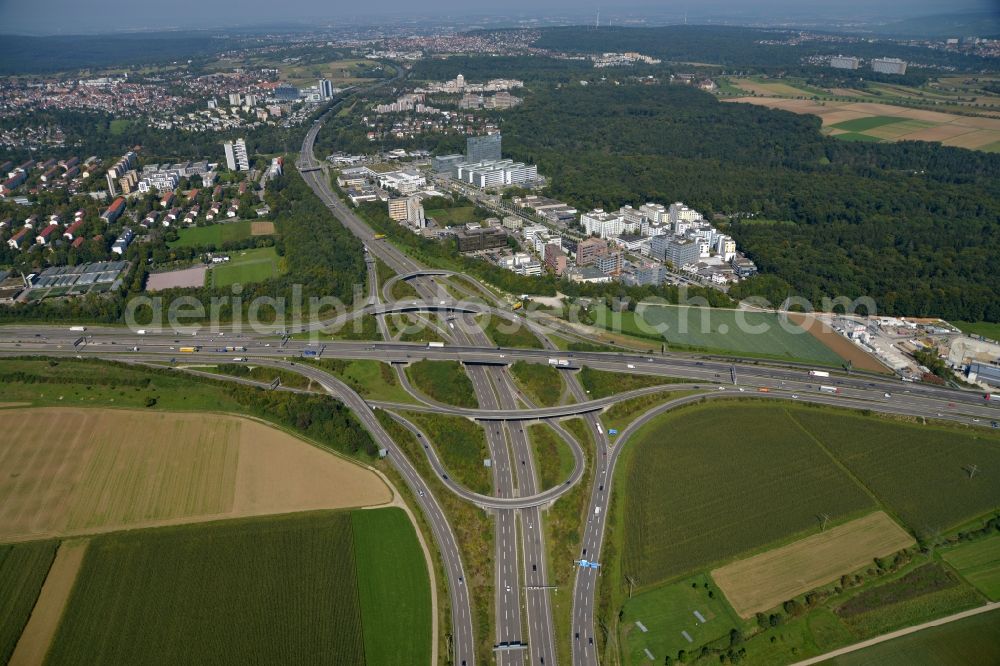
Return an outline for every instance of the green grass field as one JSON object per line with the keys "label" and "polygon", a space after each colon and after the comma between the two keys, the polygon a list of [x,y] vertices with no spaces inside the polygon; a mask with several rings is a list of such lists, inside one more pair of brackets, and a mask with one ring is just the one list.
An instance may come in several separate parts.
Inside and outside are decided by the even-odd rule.
{"label": "green grass field", "polygon": [[835,658],[824,663],[829,666],[910,666],[916,664],[1000,664],[1000,611],[993,611],[966,618],[944,625],[927,629]]}
{"label": "green grass field", "polygon": [[908,119],[894,116],[870,116],[872,117],[859,118],[842,122],[832,125],[832,127],[845,130],[849,132],[862,132],[887,125],[898,123]]}
{"label": "green grass field", "polygon": [[[169,664],[186,663],[234,664],[323,662],[344,665],[363,663],[365,654],[350,512],[195,525],[97,536],[90,544],[76,584],[49,653],[47,662],[63,664],[123,663]],[[392,605],[380,611],[394,614]]]}
{"label": "green grass field", "polygon": [[883,139],[869,135],[857,132],[846,132],[839,134],[833,135],[833,138],[844,141],[863,142],[881,142]]}
{"label": "green grass field", "polygon": [[474,206],[461,206],[445,209],[433,209],[425,211],[425,216],[429,218],[433,218],[438,225],[447,226],[463,225],[470,222],[476,222],[478,219],[475,213],[476,210]]}
{"label": "green grass field", "polygon": [[541,486],[538,490],[546,490],[567,481],[573,469],[573,455],[567,444],[558,434],[545,424],[534,424],[527,427],[534,454],[536,465]]}
{"label": "green grass field", "polygon": [[[621,432],[633,421],[644,413],[656,406],[680,397],[694,393],[694,391],[664,391],[635,397],[615,403],[600,415],[600,419],[607,430],[617,430]],[[614,440],[616,436],[609,432],[609,436]]]}
{"label": "green grass field", "polygon": [[1000,534],[995,534],[958,545],[941,552],[943,559],[954,568],[969,582],[992,601],[1000,601]]}
{"label": "green grass field", "polygon": [[[640,306],[635,313],[621,313],[621,332],[651,339],[665,340],[668,346],[708,352],[736,353],[813,362],[828,365],[839,365],[843,362],[839,356],[806,331],[775,314],[721,309],[666,306]],[[595,313],[599,321],[612,322],[615,315],[603,307]],[[615,328],[610,324],[604,324],[605,328]]]}
{"label": "green grass field", "polygon": [[506,348],[530,348],[541,349],[542,345],[538,338],[523,324],[518,324],[493,316],[485,315],[486,319],[481,316],[477,318],[489,338],[498,346]]}
{"label": "green grass field", "polygon": [[955,321],[951,322],[962,331],[969,334],[979,335],[994,340],[1000,341],[1000,323],[994,322],[975,322]]}
{"label": "green grass field", "polygon": [[226,287],[237,283],[244,284],[261,282],[276,276],[280,273],[280,262],[274,247],[261,248],[235,251],[230,254],[231,260],[226,263],[214,266],[210,269],[207,279],[213,287]]}
{"label": "green grass field", "polygon": [[403,415],[409,420],[419,427],[436,446],[439,457],[454,479],[475,492],[488,493],[492,490],[492,480],[489,469],[482,464],[490,455],[483,429],[477,424],[463,417],[421,412],[410,412]]}
{"label": "green grass field", "polygon": [[39,541],[29,543],[10,545],[0,545],[0,663],[7,663],[28,620],[53,560],[58,546],[57,541]]}
{"label": "green grass field", "polygon": [[354,360],[338,359],[321,359],[307,361],[324,369],[341,379],[366,399],[394,402],[413,403],[414,399],[400,384],[395,372],[388,364],[373,360],[361,359]]}
{"label": "green grass field", "polygon": [[[910,529],[918,533],[944,532],[960,524],[994,510],[1000,505],[1000,435],[985,430],[940,426],[925,426],[864,417],[855,413],[800,409],[794,411],[795,418],[839,460]],[[973,463],[978,465],[979,472],[971,479],[965,468]]]}
{"label": "green grass field", "polygon": [[557,369],[551,366],[518,361],[510,366],[510,372],[516,378],[517,382],[532,401],[541,406],[553,406],[558,404],[564,389],[563,381]]}
{"label": "green grass field", "polygon": [[169,243],[169,247],[206,247],[211,246],[220,247],[227,242],[238,242],[250,238],[252,221],[246,220],[229,223],[220,223],[204,226],[187,227],[179,229],[177,240]]}
{"label": "green grass field", "polygon": [[412,524],[400,508],[355,511],[351,514],[364,640],[365,663],[369,666],[430,663],[432,628],[430,582],[424,556]]}
{"label": "green grass field", "polygon": [[[725,600],[723,595],[706,575],[699,575],[689,579],[656,588],[635,596],[625,604],[622,620],[623,650],[630,664],[648,663],[644,650],[648,649],[660,664],[666,655],[674,656],[681,650],[686,650],[727,636],[732,628],[740,626],[742,622]],[[637,621],[647,628],[645,632],[638,626]],[[702,615],[703,621],[695,615],[696,611]],[[682,632],[691,637],[690,642]]]}
{"label": "green grass field", "polygon": [[819,529],[818,514],[828,514],[833,521],[871,509],[875,504],[788,415],[782,406],[741,404],[722,407],[694,406],[658,417],[642,428],[626,450],[626,464],[619,466],[624,492],[624,574],[635,576],[643,587],[690,573],[770,544]]}
{"label": "green grass field", "polygon": [[422,392],[431,398],[440,402],[456,406],[474,408],[479,406],[471,381],[465,372],[462,364],[456,361],[437,361],[423,360],[407,366],[406,372],[409,379],[417,390]]}
{"label": "green grass field", "polygon": [[648,375],[632,374],[595,370],[585,365],[579,373],[578,377],[583,387],[589,394],[589,399],[597,399],[642,388],[673,383],[690,383],[692,380]]}

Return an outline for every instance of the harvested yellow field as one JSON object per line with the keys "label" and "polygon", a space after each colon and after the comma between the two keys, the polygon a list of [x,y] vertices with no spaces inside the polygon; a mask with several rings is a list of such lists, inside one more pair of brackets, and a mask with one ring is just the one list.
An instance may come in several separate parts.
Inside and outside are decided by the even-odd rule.
{"label": "harvested yellow field", "polygon": [[251,236],[272,235],[275,233],[275,226],[273,221],[254,221],[251,225]]}
{"label": "harvested yellow field", "polygon": [[887,515],[879,511],[798,541],[730,564],[712,571],[712,577],[741,617],[747,618],[862,567],[871,562],[873,558],[887,556],[913,544],[913,538]]}
{"label": "harvested yellow field", "polygon": [[[748,103],[803,114],[818,115],[821,119],[825,132],[832,136],[847,134],[863,134],[880,140],[891,141],[914,140],[939,142],[945,145],[974,149],[986,149],[996,143],[1000,134],[1000,118],[988,117],[970,117],[936,111],[910,108],[870,102],[841,102],[769,97],[741,97],[724,99],[723,101]],[[877,119],[870,124],[864,121],[869,118]]]}
{"label": "harvested yellow field", "polygon": [[148,412],[75,408],[0,410],[0,430],[6,434],[0,443],[0,540],[8,541],[93,533],[120,529],[224,518],[382,504],[392,500],[391,491],[375,473],[321,450],[282,431],[253,420],[217,414]]}

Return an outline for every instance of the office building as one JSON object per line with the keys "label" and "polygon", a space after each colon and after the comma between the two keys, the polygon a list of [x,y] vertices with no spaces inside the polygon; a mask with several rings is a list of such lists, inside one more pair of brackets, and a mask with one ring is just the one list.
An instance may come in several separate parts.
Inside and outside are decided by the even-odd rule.
{"label": "office building", "polygon": [[432,168],[435,173],[450,173],[460,164],[465,162],[465,157],[460,154],[452,154],[443,156],[436,156],[432,158]]}
{"label": "office building", "polygon": [[623,254],[619,251],[614,251],[595,258],[594,264],[603,274],[612,276],[620,274],[623,264]]}
{"label": "office building", "polygon": [[594,263],[598,257],[608,254],[608,243],[603,239],[591,237],[579,242],[576,249],[576,266],[585,266]]}
{"label": "office building", "polygon": [[567,267],[567,256],[560,246],[554,243],[545,244],[544,251],[544,261],[547,267],[551,270],[558,276],[562,276]]}
{"label": "office building", "polygon": [[399,222],[407,222],[419,228],[426,226],[425,214],[420,197],[415,196],[405,197],[391,198],[388,203],[388,212],[390,219]]}
{"label": "office building", "polygon": [[838,55],[830,58],[830,66],[834,68],[843,69],[856,70],[859,68],[860,62],[857,57],[842,56]]}
{"label": "office building", "polygon": [[225,142],[224,147],[227,167],[231,170],[238,171],[248,171],[250,167],[245,143],[245,139],[238,139],[234,142]]}
{"label": "office building", "polygon": [[603,238],[615,237],[623,233],[625,225],[624,217],[620,214],[606,212],[602,209],[596,209],[588,213],[581,215],[580,222],[588,236],[596,234]]}
{"label": "office building", "polygon": [[537,166],[507,160],[490,160],[474,163],[460,163],[455,166],[452,174],[454,178],[473,185],[482,189],[488,188],[527,184],[537,180]]}
{"label": "office building", "polygon": [[656,259],[666,262],[678,269],[687,264],[696,263],[700,257],[700,244],[696,241],[689,238],[669,235],[660,235],[652,238],[650,246],[650,255]]}
{"label": "office building", "polygon": [[241,95],[238,93],[230,93],[228,96],[230,106],[236,107],[240,106],[241,102]]}
{"label": "office building", "polygon": [[459,252],[471,252],[491,249],[505,247],[507,243],[507,238],[505,234],[501,229],[489,227],[484,228],[470,229],[464,229],[456,233],[458,249]]}
{"label": "office building", "polygon": [[888,74],[901,75],[905,75],[907,67],[907,62],[896,58],[884,58],[882,59],[873,59],[871,62],[871,68],[874,72]]}
{"label": "office building", "polygon": [[478,163],[488,161],[498,161],[502,159],[501,152],[501,148],[502,138],[500,133],[497,133],[484,136],[472,137],[467,138],[467,149],[466,158],[469,163]]}
{"label": "office building", "polygon": [[330,100],[333,96],[333,89],[332,82],[328,79],[319,79],[318,84],[320,96],[321,100]]}

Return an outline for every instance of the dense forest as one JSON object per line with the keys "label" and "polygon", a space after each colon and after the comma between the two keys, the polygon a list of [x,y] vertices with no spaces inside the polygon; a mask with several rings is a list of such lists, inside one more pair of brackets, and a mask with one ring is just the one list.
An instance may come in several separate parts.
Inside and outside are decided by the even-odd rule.
{"label": "dense forest", "polygon": [[[175,129],[166,130],[150,127],[144,118],[128,118],[116,119],[108,113],[53,109],[27,112],[0,120],[0,127],[9,128],[24,126],[60,127],[66,135],[66,147],[45,149],[43,154],[47,157],[61,158],[75,155],[84,158],[93,155],[105,158],[118,157],[137,145],[142,147],[142,160],[148,163],[170,162],[205,159],[215,162],[224,161],[223,142],[237,138],[245,138],[249,154],[276,154],[294,151],[300,146],[303,127],[284,128],[272,126],[249,129],[236,129],[225,132],[192,132]],[[37,153],[6,149],[0,151],[0,158],[14,161],[38,157]]]}
{"label": "dense forest", "polygon": [[796,45],[766,43],[785,40],[799,32],[724,26],[687,26],[677,25],[657,28],[577,27],[545,28],[533,46],[565,52],[590,53],[635,51],[665,60],[716,64],[731,68],[743,69],[752,68],[761,69],[797,67],[806,56],[844,53],[867,59],[879,57],[895,57],[929,66],[961,69],[974,71],[986,68],[991,64],[985,58],[882,41],[871,42],[863,39],[846,43],[838,41],[809,41]]}
{"label": "dense forest", "polygon": [[210,55],[236,47],[239,42],[213,33],[188,31],[182,32],[100,35],[25,36],[17,35],[0,35],[0,75],[42,74],[70,70],[107,67],[124,64],[136,66]]}
{"label": "dense forest", "polygon": [[681,200],[708,215],[719,212],[733,219],[727,228],[766,274],[778,275],[785,285],[772,279],[749,280],[733,294],[739,297],[793,291],[818,305],[824,296],[873,296],[882,312],[1000,322],[1000,294],[995,281],[1000,271],[1000,156],[921,142],[878,144],[841,142],[819,135],[819,119],[749,105],[722,103],[709,94],[684,86],[608,85],[539,87],[523,106],[508,113],[504,127],[504,153],[537,164],[550,181],[549,194],[585,208]]}

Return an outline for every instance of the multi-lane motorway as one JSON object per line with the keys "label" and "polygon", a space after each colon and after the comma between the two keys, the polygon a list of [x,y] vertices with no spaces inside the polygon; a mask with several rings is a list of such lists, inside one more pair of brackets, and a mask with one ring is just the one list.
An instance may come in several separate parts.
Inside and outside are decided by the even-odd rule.
{"label": "multi-lane motorway", "polygon": [[[491,512],[495,519],[494,662],[502,664],[555,664],[557,641],[570,640],[573,664],[598,664],[594,619],[599,569],[579,568],[574,582],[571,630],[568,636],[554,635],[547,575],[552,568],[571,565],[546,561],[542,510],[584,478],[585,457],[577,442],[558,425],[559,418],[581,415],[588,423],[595,443],[593,479],[578,558],[599,562],[613,472],[622,448],[636,429],[659,413],[695,400],[743,398],[787,399],[937,419],[988,427],[1000,417],[1000,410],[977,393],[902,382],[882,376],[861,374],[816,378],[800,367],[667,355],[557,351],[540,327],[525,320],[547,349],[500,349],[491,344],[473,317],[482,312],[512,318],[512,313],[487,306],[456,303],[440,281],[456,278],[452,273],[427,270],[389,243],[374,242],[374,232],[334,195],[311,150],[323,118],[308,129],[299,161],[303,177],[341,223],[365,243],[369,251],[414,286],[420,296],[417,302],[392,303],[390,284],[379,293],[375,262],[368,261],[369,293],[365,304],[349,315],[375,314],[384,342],[314,342],[292,339],[267,332],[246,335],[232,330],[146,331],[143,335],[116,327],[93,327],[84,333],[63,328],[14,326],[0,328],[0,355],[68,355],[134,362],[174,360],[193,364],[231,360],[232,352],[213,351],[235,346],[249,363],[278,366],[303,374],[342,401],[355,413],[402,476],[426,516],[443,561],[452,612],[451,662],[469,666],[477,661],[477,642],[466,574],[455,536],[437,499],[374,415],[374,408],[426,410],[474,419],[483,425],[491,458],[494,491],[489,495],[477,493],[450,479],[428,438],[405,419],[399,419],[424,440],[428,461],[448,491]],[[415,392],[419,405],[367,401],[326,371],[302,361],[303,356],[378,360],[395,364],[405,387],[409,388],[401,367],[422,359],[460,361],[471,380],[480,407],[472,409],[439,404]],[[541,491],[526,424],[538,421],[550,424],[568,443],[575,459],[574,470],[559,486]],[[516,361],[547,364],[557,357],[575,403],[537,408],[517,387],[506,367]],[[685,381],[590,401],[573,372],[583,364],[601,370],[679,378]],[[601,409],[631,397],[670,389],[696,392],[667,402],[644,414],[611,443],[598,418]],[[389,337],[384,315],[406,309],[429,319],[448,342],[442,347],[394,342]],[[486,296],[490,289],[462,275]]]}

